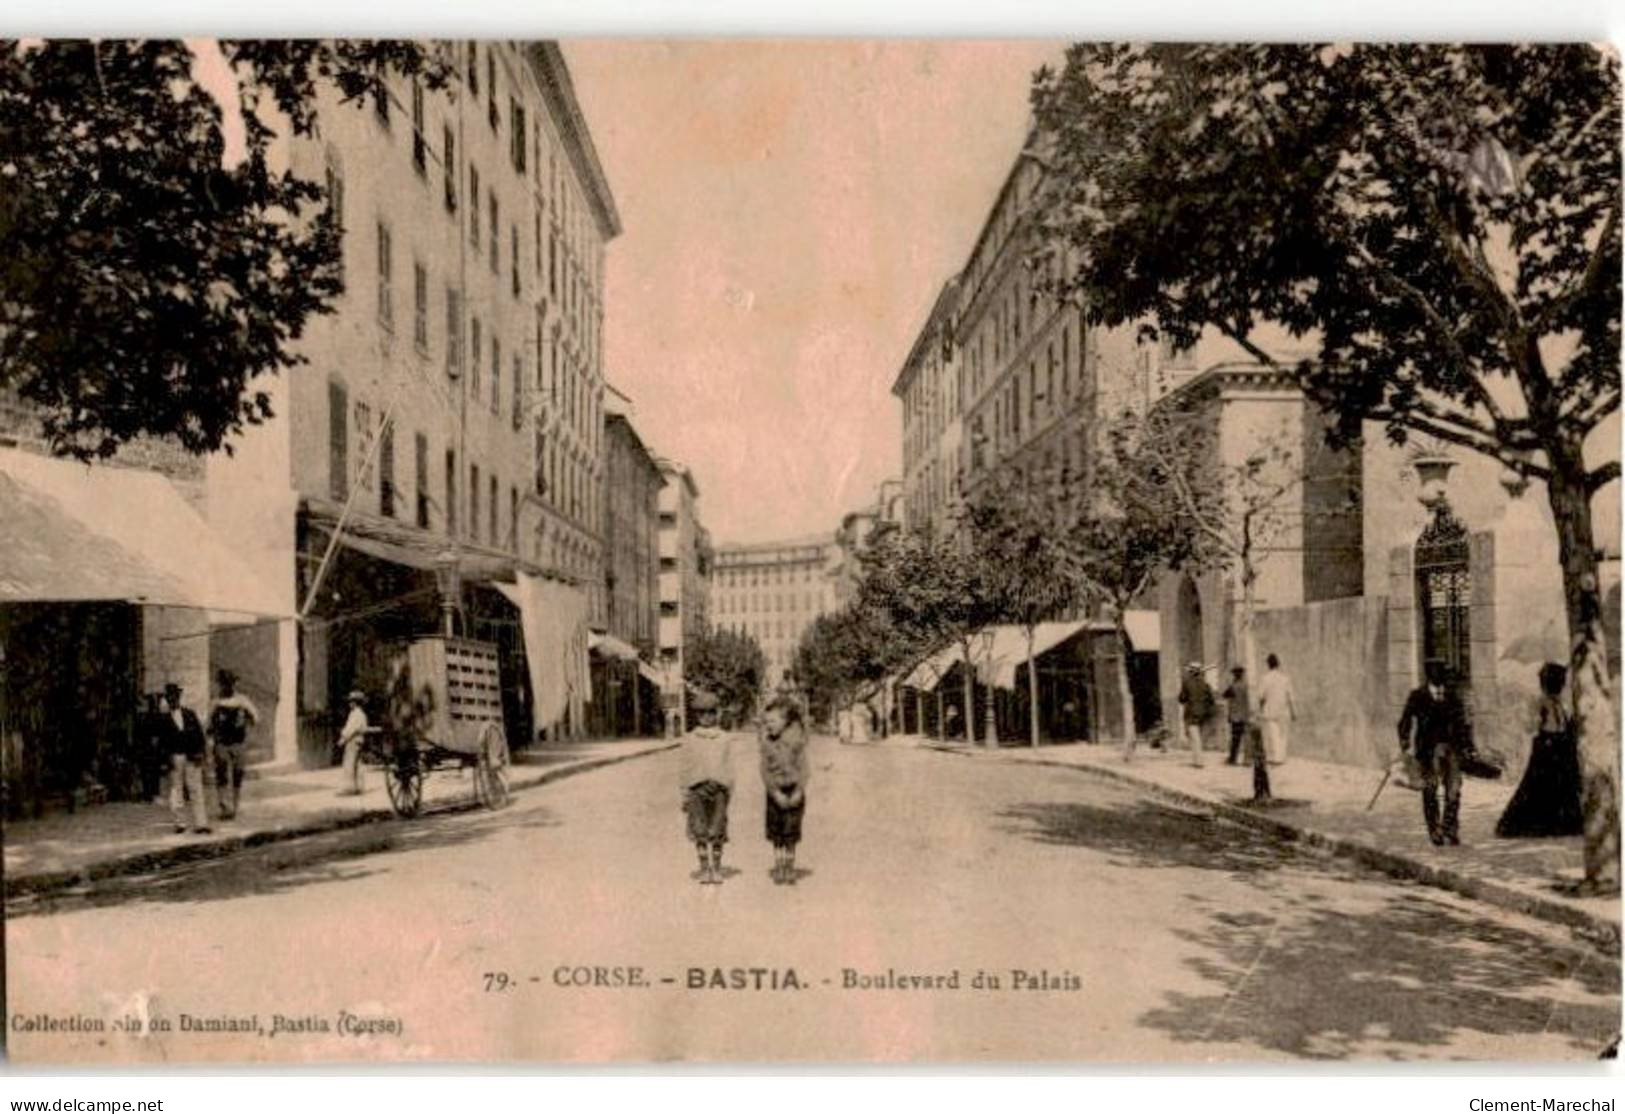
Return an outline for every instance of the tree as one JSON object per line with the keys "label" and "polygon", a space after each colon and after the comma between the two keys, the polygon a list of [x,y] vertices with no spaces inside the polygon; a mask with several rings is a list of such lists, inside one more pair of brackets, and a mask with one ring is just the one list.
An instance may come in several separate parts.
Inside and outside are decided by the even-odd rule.
{"label": "tree", "polygon": [[[964,665],[963,694],[967,743],[976,742],[975,711],[974,644],[987,628],[999,621],[998,587],[983,554],[963,536],[901,530],[888,532],[872,542],[864,563],[869,606],[880,609],[890,623],[904,632],[910,659],[917,660],[946,643],[957,644]],[[990,700],[986,736],[990,745],[997,745],[997,734]]]}
{"label": "tree", "polygon": [[[339,222],[325,201],[327,187],[273,166],[274,120],[296,137],[317,132],[317,90],[335,88],[342,103],[387,96],[386,76],[409,75],[436,89],[447,83],[450,63],[413,44],[393,42],[221,41],[220,58],[234,79],[239,103],[225,106],[198,76],[199,56],[179,41],[0,40],[0,385],[27,402],[52,450],[84,459],[107,455],[142,435],[171,439],[194,454],[230,447],[228,438],[271,415],[268,395],[250,387],[256,376],[288,370],[305,362],[292,348],[313,316],[329,312],[342,289]],[[245,148],[230,166],[223,125],[228,111],[241,120]]]}
{"label": "tree", "polygon": [[1001,620],[1021,626],[1027,639],[1029,744],[1039,746],[1040,722],[1035,645],[1038,624],[1058,618],[1078,600],[1077,585],[1066,577],[1055,541],[1057,530],[1065,528],[1055,511],[1067,505],[1064,492],[1057,486],[1066,483],[1066,477],[1025,474],[1007,465],[994,474],[964,506],[962,524],[985,572],[989,592]]}
{"label": "tree", "polygon": [[[1396,443],[1418,433],[1494,458],[1520,477],[1543,480],[1556,526],[1571,640],[1574,710],[1585,782],[1587,889],[1614,893],[1619,883],[1617,724],[1601,625],[1602,604],[1590,498],[1620,476],[1617,452],[1588,464],[1587,436],[1618,410],[1620,393],[1620,81],[1616,56],[1590,45],[1075,45],[1060,71],[1040,70],[1032,92],[1046,174],[1036,207],[1046,235],[1045,262],[1096,325],[1135,323],[1181,347],[1214,329],[1266,365],[1288,371],[1353,434],[1364,420],[1381,422]],[[1319,346],[1312,359],[1284,363],[1253,338],[1267,322]]]}
{"label": "tree", "polygon": [[765,678],[765,657],[759,645],[751,636],[719,627],[701,635],[686,648],[684,664],[685,682],[716,695],[724,708],[732,710],[738,720],[752,715]]}
{"label": "tree", "polygon": [[1199,567],[1212,559],[1175,489],[1174,476],[1194,476],[1206,462],[1204,442],[1171,422],[1150,416],[1127,412],[1106,425],[1088,456],[1083,477],[1064,477],[1053,500],[1055,565],[1071,583],[1078,598],[1091,602],[1112,621],[1119,650],[1117,674],[1121,737],[1130,752],[1136,735],[1127,668],[1131,644],[1126,629],[1126,613],[1164,572]]}

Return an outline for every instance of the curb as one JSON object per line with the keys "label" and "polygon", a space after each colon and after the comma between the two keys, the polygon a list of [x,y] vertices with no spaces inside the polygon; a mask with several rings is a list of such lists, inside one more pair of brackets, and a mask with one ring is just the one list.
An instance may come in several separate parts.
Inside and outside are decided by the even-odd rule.
{"label": "curb", "polygon": [[[268,829],[197,843],[190,843],[93,863],[79,868],[39,872],[5,879],[4,896],[7,901],[26,896],[34,896],[115,877],[145,873],[172,866],[224,858],[237,852],[309,836],[351,829],[397,818],[391,808],[372,807],[358,813],[332,815],[277,828]],[[510,777],[509,793],[533,788],[579,774],[675,749],[681,741],[673,741],[631,753],[606,755],[556,766],[525,777]],[[478,806],[473,803],[436,808],[437,813],[470,811]]]}
{"label": "curb", "polygon": [[[1497,881],[1475,877],[1455,869],[1428,863],[1412,856],[1383,850],[1349,837],[1334,835],[1266,815],[1249,808],[1177,788],[1122,770],[1043,759],[1001,759],[1008,764],[1020,764],[1069,770],[1145,790],[1177,803],[1206,810],[1238,824],[1352,860],[1391,876],[1411,880],[1575,930],[1576,934],[1617,957],[1621,947],[1621,925],[1559,900],[1532,893]],[[975,750],[922,743],[921,748],[971,758],[983,757]]]}

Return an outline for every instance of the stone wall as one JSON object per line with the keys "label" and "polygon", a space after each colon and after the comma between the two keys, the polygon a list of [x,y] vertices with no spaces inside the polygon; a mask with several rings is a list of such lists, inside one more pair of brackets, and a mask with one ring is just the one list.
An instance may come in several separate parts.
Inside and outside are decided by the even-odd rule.
{"label": "stone wall", "polygon": [[1388,602],[1382,597],[1350,597],[1262,611],[1256,617],[1256,637],[1261,673],[1267,654],[1277,653],[1294,684],[1299,718],[1291,733],[1290,752],[1301,757],[1382,769],[1395,751],[1397,712],[1390,719],[1386,690],[1385,646],[1388,640]]}

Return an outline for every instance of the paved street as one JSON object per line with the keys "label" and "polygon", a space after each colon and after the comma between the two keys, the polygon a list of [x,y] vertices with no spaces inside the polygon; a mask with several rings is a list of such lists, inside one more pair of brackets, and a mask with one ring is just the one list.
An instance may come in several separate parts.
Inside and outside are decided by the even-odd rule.
{"label": "paved street", "polygon": [[[1300,851],[1072,771],[966,760],[917,749],[843,746],[816,741],[803,877],[793,889],[772,885],[752,746],[740,746],[727,883],[697,886],[678,808],[675,754],[665,752],[528,791],[501,813],[467,812],[337,832],[12,907],[7,926],[11,1054],[26,1059],[489,1059],[499,1049],[518,1059],[1036,1059],[1200,1061],[1317,1058],[1593,1058],[1618,1030],[1620,971],[1556,928]],[[143,1016],[170,1020],[169,1033],[17,1032],[18,1018]],[[843,988],[847,968],[863,979],[957,974],[958,989]],[[180,1032],[181,1014],[260,1025],[260,1034]],[[402,1035],[340,1032],[341,1014],[405,1026]],[[598,966],[608,980],[650,985],[560,987],[560,968],[590,982]],[[276,1014],[315,1030],[267,1037]],[[973,988],[978,971],[999,976],[999,990]],[[1016,969],[1052,989],[1015,988]],[[689,989],[690,978],[746,988]]]}

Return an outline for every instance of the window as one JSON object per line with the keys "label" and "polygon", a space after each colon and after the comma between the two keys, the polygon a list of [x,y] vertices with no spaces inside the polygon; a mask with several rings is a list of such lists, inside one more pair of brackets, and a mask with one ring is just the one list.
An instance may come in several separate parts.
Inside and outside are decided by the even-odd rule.
{"label": "window", "polygon": [[1065,326],[1062,332],[1061,370],[1062,374],[1062,393],[1070,395],[1071,388],[1070,365],[1070,326]]}
{"label": "window", "polygon": [[500,118],[497,106],[497,63],[494,49],[489,47],[487,51],[488,103],[488,120],[493,131],[498,130]]}
{"label": "window", "polygon": [[480,90],[480,81],[478,47],[477,43],[469,42],[468,82],[471,93],[477,97]]}
{"label": "window", "polygon": [[543,257],[542,220],[539,207],[534,214],[535,266],[538,279],[543,274]]}
{"label": "window", "polygon": [[480,480],[480,470],[478,465],[470,464],[469,537],[478,541],[480,530],[480,499],[481,495]]}
{"label": "window", "polygon": [[493,190],[488,196],[489,210],[489,266],[493,274],[499,274],[499,215],[498,202]]}
{"label": "window", "polygon": [[428,469],[428,445],[427,438],[422,432],[414,434],[415,472],[415,521],[419,528],[427,529],[430,524],[429,516]]}
{"label": "window", "polygon": [[548,486],[545,474],[544,467],[547,457],[547,447],[545,434],[539,429],[534,432],[533,440],[534,448],[534,491],[537,496],[545,496]]}
{"label": "window", "polygon": [[521,428],[523,415],[522,376],[523,367],[521,355],[517,352],[513,355],[512,364],[512,421],[514,430]]}
{"label": "window", "polygon": [[470,340],[470,389],[474,397],[478,397],[481,387],[482,338],[481,323],[478,318],[473,318],[471,323]]}
{"label": "window", "polygon": [[372,93],[376,117],[379,123],[387,128],[390,122],[389,103],[389,93],[387,85],[381,75],[374,79]]}
{"label": "window", "polygon": [[395,511],[394,452],[392,422],[386,420],[380,432],[379,461],[380,513],[387,517],[394,517]]}
{"label": "window", "polygon": [[347,446],[348,412],[347,390],[341,382],[329,380],[329,494],[336,502],[348,499],[348,463]]}
{"label": "window", "polygon": [[344,181],[342,173],[336,166],[329,164],[326,169],[326,184],[328,208],[336,227],[342,232],[344,213]]}
{"label": "window", "polygon": [[448,213],[454,213],[457,205],[456,192],[456,168],[458,164],[456,158],[456,136],[451,126],[447,123],[443,128],[443,140],[444,162],[443,170],[444,192],[444,203]]}
{"label": "window", "polygon": [[413,127],[412,150],[413,164],[420,176],[426,176],[426,157],[427,151],[424,106],[424,92],[420,80],[414,79],[412,83],[412,123]]}
{"label": "window", "polygon": [[446,333],[447,339],[447,353],[446,366],[448,378],[457,378],[461,371],[461,349],[462,341],[460,292],[448,286],[446,293],[447,323]]}
{"label": "window", "polygon": [[420,350],[426,351],[428,346],[428,327],[427,323],[428,313],[428,283],[426,267],[421,263],[414,262],[414,340]]}
{"label": "window", "polygon": [[557,298],[557,267],[558,245],[557,234],[550,231],[549,235],[548,268],[549,297]]}
{"label": "window", "polygon": [[510,495],[509,504],[510,510],[508,539],[512,542],[512,548],[517,549],[518,543],[519,503],[518,490],[516,486],[510,486]]}
{"label": "window", "polygon": [[501,368],[500,341],[493,331],[490,342],[491,350],[491,377],[490,408],[493,413],[500,413],[500,376]]}
{"label": "window", "polygon": [[500,484],[496,476],[492,474],[489,478],[488,518],[488,541],[494,548],[498,543],[499,526],[498,519],[498,496]]}
{"label": "window", "polygon": [[513,224],[511,228],[511,293],[517,300],[521,295],[520,256],[520,239],[517,225]]}
{"label": "window", "polygon": [[455,450],[448,448],[445,454],[445,528],[448,535],[454,534],[457,528],[457,463]]}
{"label": "window", "polygon": [[377,260],[378,282],[377,308],[379,321],[386,328],[392,328],[392,305],[391,282],[392,258],[391,237],[388,225],[381,221],[377,225]]}
{"label": "window", "polygon": [[481,244],[480,227],[480,210],[479,201],[480,191],[479,187],[480,179],[478,170],[471,163],[469,181],[470,213],[470,241],[477,250]]}
{"label": "window", "polygon": [[526,152],[528,137],[525,109],[514,99],[510,98],[511,144],[514,169],[522,174],[527,170]]}

